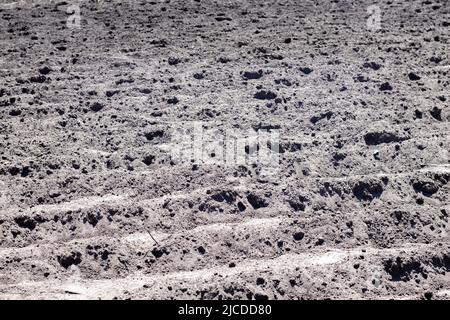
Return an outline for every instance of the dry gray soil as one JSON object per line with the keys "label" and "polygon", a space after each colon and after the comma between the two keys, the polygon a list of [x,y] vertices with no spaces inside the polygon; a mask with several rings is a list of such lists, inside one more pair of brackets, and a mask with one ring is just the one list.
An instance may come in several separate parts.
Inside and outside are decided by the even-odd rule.
{"label": "dry gray soil", "polygon": [[[36,0],[0,8],[0,299],[183,299],[450,299],[450,156],[450,50],[450,6],[447,0],[377,1],[381,14],[381,30],[367,29],[368,9],[372,1],[318,0],[242,1],[182,0],[162,1],[81,1],[81,28],[67,28],[69,1]],[[258,165],[181,165],[171,160],[171,136],[178,126],[195,121],[211,129],[266,129],[279,131],[279,171],[274,179],[262,179]]]}

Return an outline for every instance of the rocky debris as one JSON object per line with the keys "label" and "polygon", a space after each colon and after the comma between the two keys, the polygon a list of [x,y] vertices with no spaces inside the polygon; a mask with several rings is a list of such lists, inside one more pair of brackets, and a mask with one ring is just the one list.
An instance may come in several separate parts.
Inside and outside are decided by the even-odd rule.
{"label": "rocky debris", "polygon": [[308,67],[303,67],[301,68],[300,69],[300,70],[303,74],[308,75],[313,72],[313,69],[312,69]]}
{"label": "rocky debris", "polygon": [[156,156],[150,155],[147,156],[146,155],[142,161],[145,165],[149,166],[154,163],[155,157]]}
{"label": "rocky debris", "polygon": [[168,62],[168,64],[172,66],[177,65],[182,62],[181,59],[173,57],[169,57]]}
{"label": "rocky debris", "polygon": [[225,202],[230,204],[235,202],[237,198],[238,195],[237,192],[233,191],[223,191],[216,193],[211,196],[212,199],[218,202]]}
{"label": "rocky debris", "polygon": [[146,94],[150,94],[152,92],[151,89],[147,88],[140,88],[138,89],[139,93]]}
{"label": "rocky debris", "polygon": [[433,118],[439,121],[442,121],[442,114],[441,116],[442,111],[441,109],[437,107],[432,107],[434,108],[430,110],[430,113]]}
{"label": "rocky debris", "polygon": [[433,297],[433,293],[428,291],[424,293],[424,298],[427,300],[431,300]]}
{"label": "rocky debris", "polygon": [[420,261],[415,261],[412,259],[406,261],[400,257],[395,258],[397,259],[389,259],[383,263],[384,269],[391,277],[391,281],[408,281],[413,278],[414,274],[418,274],[423,277],[427,277],[427,274],[422,265]]}
{"label": "rocky debris", "polygon": [[40,76],[34,76],[29,79],[29,81],[33,83],[37,83],[41,84],[45,82],[47,79],[48,78],[42,75],[38,75]]}
{"label": "rocky debris", "polygon": [[[11,98],[4,100],[0,100],[0,107],[6,107],[12,105],[14,105],[16,103],[16,99],[15,97],[11,97]],[[21,112],[20,110],[16,110],[16,113],[20,114]],[[10,114],[12,113],[10,110]]]}
{"label": "rocky debris", "polygon": [[105,93],[105,94],[108,98],[112,97],[120,92],[119,90],[107,90]]}
{"label": "rocky debris", "polygon": [[247,200],[250,204],[255,210],[258,209],[262,208],[270,206],[269,205],[269,204],[266,199],[265,199],[262,197],[252,193],[248,195],[247,196]]}
{"label": "rocky debris", "polygon": [[328,111],[324,113],[319,114],[321,115],[311,117],[310,120],[311,123],[315,124],[321,120],[325,119],[330,120],[333,115],[333,112],[329,111]]}
{"label": "rocky debris", "polygon": [[365,68],[369,68],[375,70],[375,71],[380,69],[382,66],[382,65],[375,62],[367,62],[363,64],[364,69]]}
{"label": "rocky debris", "polygon": [[198,252],[202,255],[206,253],[206,251],[204,247],[203,246],[199,246],[197,249]]}
{"label": "rocky debris", "polygon": [[325,244],[325,240],[321,238],[319,238],[315,243],[314,245],[316,246],[320,246]]}
{"label": "rocky debris", "polygon": [[381,84],[379,88],[380,91],[389,91],[393,90],[393,88],[388,82],[384,82],[386,83]]}
{"label": "rocky debris", "polygon": [[[334,153],[333,156],[332,161],[335,166],[339,165],[339,163],[347,158],[347,154],[343,153],[336,152],[338,153]],[[377,155],[376,153],[375,155]]]}
{"label": "rocky debris", "polygon": [[439,271],[448,272],[450,271],[450,254],[448,253],[443,253],[445,254],[434,256],[432,257],[431,262],[432,267],[439,270]]}
{"label": "rocky debris", "polygon": [[169,98],[167,101],[168,104],[170,104],[174,105],[178,103],[179,101],[177,97],[172,97],[174,98]]}
{"label": "rocky debris", "polygon": [[40,74],[45,75],[49,74],[51,71],[51,69],[45,66],[45,67],[39,69]]}
{"label": "rocky debris", "polygon": [[254,295],[254,299],[259,301],[260,300],[267,300],[270,298],[267,295],[259,293],[255,293]]}
{"label": "rocky debris", "polygon": [[261,90],[254,94],[254,98],[256,99],[263,100],[272,100],[276,98],[277,96],[277,94],[276,94],[271,91]]}
{"label": "rocky debris", "polygon": [[215,16],[215,20],[219,22],[226,21],[232,21],[232,18],[228,17],[220,16],[216,17]]}
{"label": "rocky debris", "polygon": [[355,82],[369,82],[370,79],[367,77],[362,75],[358,75],[353,78]]}
{"label": "rocky debris", "polygon": [[416,74],[412,72],[411,72],[408,74],[408,78],[412,81],[417,81],[421,79],[421,77]]}
{"label": "rocky debris", "polygon": [[237,204],[238,209],[241,213],[242,212],[246,210],[246,207],[240,200]]}
{"label": "rocky debris", "polygon": [[75,265],[79,265],[82,261],[81,257],[82,257],[81,253],[77,251],[73,251],[68,255],[62,255],[57,257],[57,259],[59,263],[63,268],[68,269],[70,266]]}
{"label": "rocky debris", "polygon": [[218,62],[219,62],[224,64],[229,62],[233,60],[230,59],[225,57],[220,57],[218,58]]}
{"label": "rocky debris", "polygon": [[274,82],[277,84],[281,84],[289,87],[292,86],[292,82],[289,79],[283,78],[279,79],[275,79]]}
{"label": "rocky debris", "polygon": [[21,177],[26,177],[29,175],[31,171],[30,167],[26,166],[25,166],[21,168],[17,167],[12,167],[8,169],[8,173],[12,176],[16,176],[16,175],[20,174]]}
{"label": "rocky debris", "polygon": [[416,119],[422,119],[423,117],[423,112],[419,110],[415,110],[414,113]]}
{"label": "rocky debris", "polygon": [[418,192],[422,193],[424,195],[429,197],[438,192],[440,187],[439,186],[437,182],[430,180],[428,181],[418,180],[412,182],[412,184],[415,191]]}
{"label": "rocky debris", "polygon": [[14,220],[17,224],[19,227],[29,229],[30,231],[34,230],[37,224],[37,222],[33,219],[27,216],[19,216],[18,218],[17,216]]}
{"label": "rocky debris", "polygon": [[98,112],[101,111],[104,107],[104,105],[98,102],[96,102],[90,105],[90,109],[94,112]]}
{"label": "rocky debris", "polygon": [[438,64],[443,61],[443,58],[439,57],[436,57],[434,56],[429,59],[431,63],[432,62]]}
{"label": "rocky debris", "polygon": [[294,211],[305,211],[306,206],[306,202],[309,200],[305,197],[303,196],[299,196],[296,198],[288,200],[288,202],[292,209],[294,209]]}
{"label": "rocky debris", "polygon": [[116,81],[115,84],[118,85],[127,84],[131,84],[135,82],[135,80],[133,79],[120,79]]}
{"label": "rocky debris", "polygon": [[367,201],[371,201],[381,196],[384,190],[384,185],[381,181],[374,179],[370,179],[363,181],[359,181],[353,186],[352,190],[353,194],[358,200]]}
{"label": "rocky debris", "polygon": [[205,77],[204,73],[194,73],[193,77],[195,78],[193,79],[200,80],[201,80],[205,78]]}
{"label": "rocky debris", "polygon": [[295,241],[299,241],[303,240],[303,239],[305,235],[303,232],[297,232],[293,234],[293,238]]}
{"label": "rocky debris", "polygon": [[246,71],[242,73],[242,78],[245,80],[254,80],[262,78],[263,74],[263,71],[261,70],[257,70],[259,71]]}
{"label": "rocky debris", "polygon": [[154,130],[156,131],[147,132],[144,134],[145,138],[149,141],[152,141],[158,138],[159,138],[163,137],[164,133],[164,131],[162,130]]}
{"label": "rocky debris", "polygon": [[296,142],[291,142],[293,141],[289,142],[280,143],[279,149],[280,153],[283,153],[284,151],[295,152],[300,151],[302,148],[302,143]]}
{"label": "rocky debris", "polygon": [[86,223],[88,223],[93,226],[91,227],[96,227],[97,223],[103,218],[103,215],[99,213],[89,212],[86,217],[83,218],[83,222]]}
{"label": "rocky debris", "polygon": [[21,110],[13,109],[9,112],[10,117],[11,116],[20,116],[22,114]]}
{"label": "rocky debris", "polygon": [[408,139],[404,137],[400,137],[397,133],[390,132],[386,132],[382,131],[384,132],[370,132],[365,134],[364,136],[364,140],[367,145],[372,145],[370,146],[376,145],[383,144],[387,143],[400,142],[407,140]]}
{"label": "rocky debris", "polygon": [[167,248],[164,247],[160,249],[159,248],[155,248],[151,250],[152,255],[156,258],[160,258],[164,255],[168,255],[169,254],[169,250],[168,252]]}

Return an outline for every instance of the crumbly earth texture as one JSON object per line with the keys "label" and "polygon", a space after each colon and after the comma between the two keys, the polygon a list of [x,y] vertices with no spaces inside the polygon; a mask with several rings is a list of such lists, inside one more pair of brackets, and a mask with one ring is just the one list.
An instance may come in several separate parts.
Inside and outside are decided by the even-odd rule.
{"label": "crumbly earth texture", "polygon": [[[450,299],[450,243],[449,239],[450,143],[450,5],[447,0],[378,1],[375,10],[369,0],[287,0],[273,1],[207,0],[15,1],[5,0],[0,7],[0,299]],[[262,178],[259,165],[179,164],[171,159],[172,137],[179,126],[195,122],[216,131],[262,129],[279,132],[279,168],[274,178]]]}

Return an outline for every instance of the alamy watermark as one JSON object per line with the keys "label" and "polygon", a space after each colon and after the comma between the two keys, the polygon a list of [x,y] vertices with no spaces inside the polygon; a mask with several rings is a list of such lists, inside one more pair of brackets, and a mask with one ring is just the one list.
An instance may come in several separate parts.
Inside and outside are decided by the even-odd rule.
{"label": "alamy watermark", "polygon": [[373,32],[377,31],[381,29],[381,10],[379,6],[377,5],[372,5],[367,8],[367,13],[369,16],[367,19],[367,29]]}
{"label": "alamy watermark", "polygon": [[72,29],[80,29],[81,27],[81,10],[79,5],[75,4],[72,5],[71,5],[66,9],[66,13],[70,15],[68,16],[66,24],[67,28]]}
{"label": "alamy watermark", "polygon": [[275,177],[279,170],[280,134],[279,130],[256,130],[252,129],[244,130],[231,129],[209,128],[202,122],[191,122],[179,128],[175,129],[172,138],[170,151],[172,160],[175,164],[188,166],[197,165],[237,166],[253,166],[259,168],[259,175],[265,177]]}
{"label": "alamy watermark", "polygon": [[368,276],[366,280],[367,288],[373,290],[378,289],[382,286],[383,280],[383,274],[382,269],[374,266],[371,266],[367,272]]}

